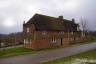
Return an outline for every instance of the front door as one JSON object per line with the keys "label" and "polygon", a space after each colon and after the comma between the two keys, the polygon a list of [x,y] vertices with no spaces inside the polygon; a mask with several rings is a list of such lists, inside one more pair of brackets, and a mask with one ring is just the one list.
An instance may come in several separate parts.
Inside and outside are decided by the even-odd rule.
{"label": "front door", "polygon": [[61,37],[61,45],[63,45],[63,42],[62,44],[63,40]]}

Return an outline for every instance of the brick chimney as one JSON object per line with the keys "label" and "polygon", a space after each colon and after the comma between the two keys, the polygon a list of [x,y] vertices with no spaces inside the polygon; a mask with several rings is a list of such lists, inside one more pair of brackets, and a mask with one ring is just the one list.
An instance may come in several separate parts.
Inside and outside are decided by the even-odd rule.
{"label": "brick chimney", "polygon": [[22,23],[25,24],[25,21]]}
{"label": "brick chimney", "polygon": [[73,18],[72,17],[72,22],[76,23],[75,22],[75,19]]}
{"label": "brick chimney", "polygon": [[59,16],[58,19],[63,20],[63,16]]}

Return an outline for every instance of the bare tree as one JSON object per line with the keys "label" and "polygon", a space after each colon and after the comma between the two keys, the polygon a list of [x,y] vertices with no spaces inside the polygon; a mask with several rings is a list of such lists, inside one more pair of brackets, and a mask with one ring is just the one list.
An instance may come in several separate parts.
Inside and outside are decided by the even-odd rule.
{"label": "bare tree", "polygon": [[82,18],[81,17],[80,24],[82,31],[82,37],[85,37],[86,36],[86,32],[87,34],[89,30],[88,25],[88,21],[86,19]]}

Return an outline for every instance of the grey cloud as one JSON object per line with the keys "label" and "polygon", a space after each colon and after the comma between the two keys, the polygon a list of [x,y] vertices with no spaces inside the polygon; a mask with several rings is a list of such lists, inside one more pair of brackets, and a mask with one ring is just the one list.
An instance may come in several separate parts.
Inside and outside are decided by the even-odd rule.
{"label": "grey cloud", "polygon": [[[72,10],[68,10],[68,12],[64,6],[64,4],[68,1],[73,1],[71,0],[0,0],[0,2],[3,2],[3,4],[0,4],[1,5],[0,10],[0,33],[9,33],[13,32],[22,31],[22,24],[25,19],[26,23],[35,13],[39,13],[52,16],[57,17],[60,15],[62,15],[65,17],[63,18],[70,19],[75,18],[77,22],[81,21],[79,19],[83,16],[88,20],[90,27],[91,25],[90,29],[92,29],[96,30],[95,26],[96,20],[95,22],[96,18],[94,17],[96,17],[95,13],[96,9],[95,5],[96,6],[95,2],[96,2],[95,0],[75,0],[77,1],[79,6],[77,7],[79,8]],[[16,22],[16,25],[13,27],[7,28],[2,25],[2,21],[3,23],[5,19],[8,19],[6,18],[11,18],[15,20],[12,22]]]}

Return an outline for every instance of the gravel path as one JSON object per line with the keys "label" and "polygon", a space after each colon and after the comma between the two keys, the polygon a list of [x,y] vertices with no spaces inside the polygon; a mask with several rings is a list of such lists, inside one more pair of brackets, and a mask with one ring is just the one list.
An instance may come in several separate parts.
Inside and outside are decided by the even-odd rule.
{"label": "gravel path", "polygon": [[55,50],[44,52],[33,54],[28,55],[20,56],[13,57],[4,59],[0,59],[0,64],[39,64],[41,62],[52,60],[59,58],[60,58],[64,57],[69,56],[83,52],[94,49],[96,49],[96,43],[95,42],[93,43],[87,44],[74,46],[66,48],[62,48],[62,49]]}

